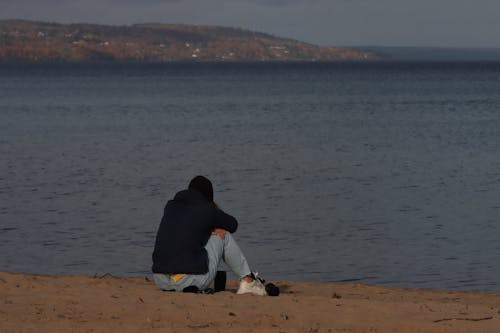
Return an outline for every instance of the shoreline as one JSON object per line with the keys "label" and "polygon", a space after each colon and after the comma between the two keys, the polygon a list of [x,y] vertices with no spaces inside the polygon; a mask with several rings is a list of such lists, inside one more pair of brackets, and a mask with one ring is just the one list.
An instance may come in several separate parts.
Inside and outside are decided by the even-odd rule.
{"label": "shoreline", "polygon": [[192,332],[196,331],[211,332],[233,331],[250,332],[484,332],[497,332],[500,325],[500,292],[459,291],[419,289],[340,283],[271,281],[280,287],[282,294],[277,297],[262,297],[250,295],[235,295],[236,281],[228,281],[228,291],[210,295],[161,292],[148,277],[118,277],[107,274],[100,276],[70,275],[46,275],[0,272],[0,332],[36,332],[40,331],[61,332],[136,332],[140,331],[157,332]]}

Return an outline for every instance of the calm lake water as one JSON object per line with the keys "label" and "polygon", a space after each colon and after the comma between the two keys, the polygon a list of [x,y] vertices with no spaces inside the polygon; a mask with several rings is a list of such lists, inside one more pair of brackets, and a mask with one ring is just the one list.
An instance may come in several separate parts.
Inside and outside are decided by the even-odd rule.
{"label": "calm lake water", "polygon": [[500,290],[500,63],[411,63],[201,64],[162,64],[0,65],[0,270],[38,273],[148,275],[154,239],[165,203],[195,175],[204,174],[214,181],[216,202],[240,221],[240,227],[235,235],[253,267],[266,278],[319,281],[354,281],[411,287]]}

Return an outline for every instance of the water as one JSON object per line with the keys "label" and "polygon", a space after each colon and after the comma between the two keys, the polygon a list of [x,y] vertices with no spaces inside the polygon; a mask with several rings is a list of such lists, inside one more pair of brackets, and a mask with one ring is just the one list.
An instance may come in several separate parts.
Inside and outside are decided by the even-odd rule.
{"label": "water", "polygon": [[123,64],[43,65],[1,65],[0,74],[0,270],[39,273],[148,275],[153,242],[165,202],[186,186],[192,176],[203,173],[214,181],[216,202],[241,222],[235,235],[253,267],[270,279],[322,281],[347,281],[415,287],[500,291],[499,240],[500,190],[500,63],[245,64]]}

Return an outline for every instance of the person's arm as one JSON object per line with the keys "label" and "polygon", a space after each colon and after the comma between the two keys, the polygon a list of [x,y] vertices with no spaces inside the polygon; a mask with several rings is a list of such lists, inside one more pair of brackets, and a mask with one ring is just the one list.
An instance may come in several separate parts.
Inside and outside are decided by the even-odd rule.
{"label": "person's arm", "polygon": [[215,210],[215,214],[214,229],[223,229],[231,233],[232,233],[236,232],[238,225],[238,223],[236,219],[232,216],[226,213],[217,207]]}

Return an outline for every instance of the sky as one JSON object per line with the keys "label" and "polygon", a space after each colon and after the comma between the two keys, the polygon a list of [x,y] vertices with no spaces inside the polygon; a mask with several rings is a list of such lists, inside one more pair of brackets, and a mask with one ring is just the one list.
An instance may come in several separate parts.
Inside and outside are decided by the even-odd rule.
{"label": "sky", "polygon": [[500,12],[500,0],[494,0],[0,0],[0,19],[23,19],[70,23],[82,22],[106,24],[127,24],[151,22],[232,26],[269,33],[282,37],[286,37],[321,45],[346,46],[420,46],[443,47],[500,47],[500,20],[497,16]]}

